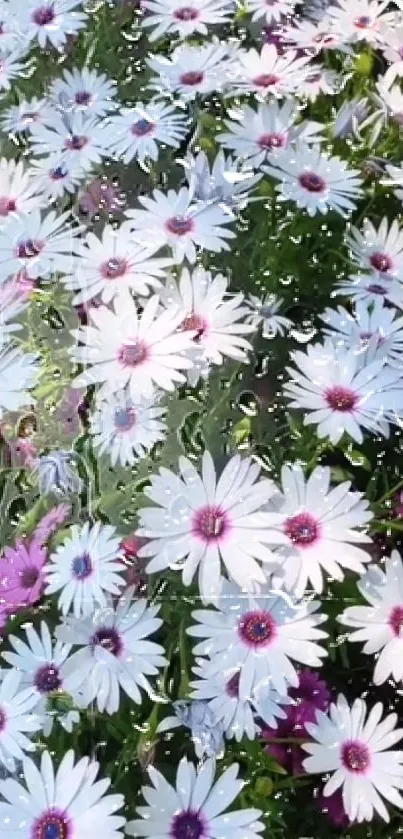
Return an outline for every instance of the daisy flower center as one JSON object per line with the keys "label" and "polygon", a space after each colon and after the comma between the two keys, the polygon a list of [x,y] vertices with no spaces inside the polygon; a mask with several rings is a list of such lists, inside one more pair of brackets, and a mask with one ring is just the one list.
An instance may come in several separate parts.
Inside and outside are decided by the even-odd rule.
{"label": "daisy flower center", "polygon": [[403,637],[403,631],[402,633],[403,625],[403,606],[396,606],[392,611],[390,615],[388,623],[394,634],[397,638]]}
{"label": "daisy flower center", "polygon": [[40,254],[44,247],[44,242],[39,240],[28,239],[20,242],[17,246],[17,254],[18,258],[25,259],[34,258]]}
{"label": "daisy flower center", "polygon": [[59,181],[63,179],[67,176],[68,173],[66,169],[60,166],[54,169],[50,170],[49,175],[50,179],[55,181]]}
{"label": "daisy flower center", "polygon": [[193,223],[192,219],[184,216],[174,216],[166,221],[166,229],[171,233],[178,236],[183,236],[187,234],[193,230]]}
{"label": "daisy flower center", "polygon": [[7,719],[6,713],[5,713],[4,709],[0,708],[0,732],[3,731],[6,725]]}
{"label": "daisy flower center", "polygon": [[149,135],[154,129],[154,123],[146,118],[142,118],[132,124],[131,128],[131,132],[134,136],[139,137],[143,137]]}
{"label": "daisy flower center", "polygon": [[89,105],[92,99],[91,93],[87,91],[83,90],[76,92],[75,98],[75,102],[77,105],[81,105],[85,106]]}
{"label": "daisy flower center", "polygon": [[318,525],[314,518],[308,513],[301,513],[287,519],[285,525],[285,532],[292,542],[300,546],[309,545],[316,541],[318,534]]}
{"label": "daisy flower center", "polygon": [[381,252],[374,252],[370,258],[370,263],[375,270],[382,272],[386,272],[390,270],[393,265],[392,261],[388,255]]}
{"label": "daisy flower center", "polygon": [[372,23],[372,18],[366,15],[363,15],[358,17],[354,20],[354,25],[358,28],[360,29],[364,29],[370,27]]}
{"label": "daisy flower center", "polygon": [[278,133],[269,133],[267,134],[263,134],[258,140],[258,145],[263,149],[270,150],[284,147],[286,143],[286,136],[282,134]]}
{"label": "daisy flower center", "polygon": [[208,543],[213,540],[218,540],[223,538],[228,528],[228,521],[225,513],[219,507],[207,506],[198,511],[195,516],[193,522],[193,533],[203,541]]}
{"label": "daisy flower center", "polygon": [[111,628],[102,627],[96,631],[92,637],[90,642],[92,646],[100,646],[116,657],[118,657],[122,651],[123,647],[121,637],[115,629]]}
{"label": "daisy flower center", "polygon": [[58,690],[61,686],[62,682],[60,677],[58,668],[53,664],[47,664],[37,670],[35,674],[34,681],[36,687],[40,693],[50,693]]}
{"label": "daisy flower center", "polygon": [[344,766],[350,772],[355,774],[364,773],[368,768],[370,764],[370,755],[369,750],[365,743],[358,741],[351,741],[343,744],[341,750],[341,759]]}
{"label": "daisy flower center", "polygon": [[275,636],[276,625],[271,614],[266,611],[254,611],[245,614],[240,622],[238,629],[239,635],[242,641],[248,646],[256,648],[263,647],[269,645]]}
{"label": "daisy flower center", "polygon": [[143,342],[139,341],[131,344],[125,344],[119,349],[118,358],[122,365],[128,367],[135,367],[143,363],[148,358],[148,350],[146,345]]}
{"label": "daisy flower center", "polygon": [[195,331],[196,333],[194,340],[197,341],[203,336],[206,331],[207,327],[207,323],[204,318],[200,316],[195,313],[191,313],[184,320],[181,325],[181,331]]}
{"label": "daisy flower center", "polygon": [[124,258],[115,257],[108,260],[101,265],[101,272],[102,276],[106,279],[116,279],[120,277],[124,276],[127,270],[127,262]]}
{"label": "daisy flower center", "polygon": [[263,87],[265,88],[273,86],[277,84],[281,79],[277,75],[268,73],[269,74],[261,74],[256,77],[252,79],[253,84],[259,87]]}
{"label": "daisy flower center", "polygon": [[183,7],[175,10],[174,13],[174,17],[179,20],[184,21],[190,21],[194,20],[199,17],[199,12],[197,9],[190,7]]}
{"label": "daisy flower center", "polygon": [[0,216],[5,217],[11,212],[16,211],[16,204],[15,200],[7,197],[0,197]]}
{"label": "daisy flower center", "polygon": [[70,150],[79,151],[83,149],[88,142],[88,138],[83,135],[72,135],[65,141],[65,147]]}
{"label": "daisy flower center", "polygon": [[205,835],[204,823],[199,813],[191,810],[187,810],[180,813],[175,816],[172,822],[170,830],[170,834],[173,839],[201,839],[201,837]]}
{"label": "daisy flower center", "polygon": [[73,575],[77,580],[82,581],[88,578],[91,574],[93,569],[90,555],[87,553],[85,553],[80,556],[74,558],[72,564],[72,571]]}
{"label": "daisy flower center", "polygon": [[239,689],[240,673],[238,672],[232,676],[226,684],[226,691],[227,695],[231,698],[239,698]]}
{"label": "daisy flower center", "polygon": [[328,389],[325,393],[325,398],[329,407],[333,410],[341,412],[352,412],[357,402],[357,394],[349,388],[336,386]]}
{"label": "daisy flower center", "polygon": [[69,839],[71,836],[70,821],[63,812],[55,809],[51,809],[38,819],[34,823],[32,831],[32,839]]}
{"label": "daisy flower center", "polygon": [[39,26],[45,26],[50,24],[54,21],[56,16],[53,4],[40,7],[34,10],[32,17],[33,22]]}
{"label": "daisy flower center", "polygon": [[22,570],[20,577],[20,581],[21,587],[25,589],[29,589],[33,587],[36,583],[39,577],[39,570],[35,567],[27,567]]}
{"label": "daisy flower center", "polygon": [[204,73],[201,71],[190,71],[185,73],[180,76],[180,80],[181,84],[188,86],[195,86],[199,84],[203,81],[204,77]]}
{"label": "daisy flower center", "polygon": [[299,182],[301,186],[309,192],[316,193],[320,193],[324,191],[326,186],[326,182],[320,176],[313,172],[304,172],[299,178]]}
{"label": "daisy flower center", "polygon": [[116,429],[121,432],[129,431],[135,425],[136,419],[135,413],[133,409],[129,408],[129,409],[120,408],[115,411],[114,420],[114,424]]}

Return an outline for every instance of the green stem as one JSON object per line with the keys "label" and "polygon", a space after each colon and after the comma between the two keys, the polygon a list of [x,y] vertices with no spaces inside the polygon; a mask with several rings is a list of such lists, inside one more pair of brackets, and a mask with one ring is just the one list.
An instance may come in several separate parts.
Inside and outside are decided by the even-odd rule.
{"label": "green stem", "polygon": [[403,488],[403,479],[401,479],[397,484],[386,492],[380,499],[376,501],[375,506],[378,506],[384,503],[384,501],[396,494],[399,490]]}

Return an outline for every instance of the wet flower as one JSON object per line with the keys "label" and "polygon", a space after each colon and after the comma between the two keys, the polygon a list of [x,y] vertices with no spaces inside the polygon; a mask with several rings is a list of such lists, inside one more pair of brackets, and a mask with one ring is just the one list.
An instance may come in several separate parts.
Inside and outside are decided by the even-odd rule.
{"label": "wet flower", "polygon": [[158,733],[182,726],[190,729],[196,755],[200,759],[207,757],[212,757],[224,751],[224,730],[223,721],[217,719],[208,701],[204,700],[180,700],[173,703],[175,716],[166,717],[158,727]]}
{"label": "wet flower", "polygon": [[91,217],[100,213],[115,213],[119,212],[123,209],[125,202],[124,196],[117,185],[104,178],[95,178],[80,195],[80,206],[82,211]]}
{"label": "wet flower", "polygon": [[81,492],[82,486],[82,482],[77,473],[76,468],[76,457],[73,451],[53,450],[46,455],[42,455],[37,461],[36,468],[39,483],[39,487],[41,494],[46,495],[52,492],[61,494],[76,493]]}

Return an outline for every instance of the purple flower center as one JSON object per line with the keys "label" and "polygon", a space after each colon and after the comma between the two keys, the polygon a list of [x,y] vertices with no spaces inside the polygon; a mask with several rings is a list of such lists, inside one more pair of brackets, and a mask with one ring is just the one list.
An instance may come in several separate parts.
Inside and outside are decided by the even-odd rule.
{"label": "purple flower center", "polygon": [[205,834],[205,825],[199,813],[195,811],[187,810],[176,815],[173,819],[170,830],[170,836],[174,839],[201,839]]}
{"label": "purple flower center", "polygon": [[390,270],[393,265],[392,261],[388,255],[381,252],[374,252],[370,258],[370,263],[375,270],[382,272],[386,272]]}
{"label": "purple flower center", "polygon": [[53,4],[49,4],[38,8],[33,12],[32,17],[33,22],[39,26],[44,26],[48,25],[53,22],[56,16]]}
{"label": "purple flower center", "polygon": [[239,688],[240,674],[241,673],[237,672],[230,678],[226,684],[226,691],[227,695],[231,698],[239,698]]}
{"label": "purple flower center", "polygon": [[148,350],[146,345],[143,342],[139,341],[131,344],[125,344],[120,347],[118,354],[118,359],[124,367],[135,367],[143,363],[148,358]]}
{"label": "purple flower center", "polygon": [[71,135],[65,142],[65,147],[70,150],[79,151],[83,149],[88,142],[88,137],[81,135]]}
{"label": "purple flower center", "polygon": [[194,517],[192,526],[193,534],[207,543],[214,540],[220,540],[227,532],[229,523],[226,514],[218,507],[208,506],[197,511]]}
{"label": "purple flower center", "polygon": [[54,169],[50,170],[49,175],[51,179],[57,181],[62,180],[67,176],[68,172],[64,167],[60,166]]}
{"label": "purple flower center", "polygon": [[357,394],[349,388],[336,386],[331,388],[326,391],[325,396],[327,403],[332,410],[343,412],[352,412],[357,402]]}
{"label": "purple flower center", "polygon": [[66,814],[62,811],[52,808],[34,822],[31,833],[32,839],[70,839],[71,835],[71,823]]}
{"label": "purple flower center", "polygon": [[403,637],[402,629],[403,627],[403,606],[395,606],[390,615],[388,623],[394,634],[397,638]]}
{"label": "purple flower center", "polygon": [[355,774],[364,773],[368,768],[370,764],[370,754],[367,745],[359,741],[350,741],[343,744],[341,750],[341,759],[344,766],[347,770]]}
{"label": "purple flower center", "polygon": [[199,12],[197,9],[190,7],[183,7],[175,10],[174,13],[174,17],[179,20],[184,21],[191,21],[199,17]]}
{"label": "purple flower center", "polygon": [[102,264],[100,270],[103,277],[107,279],[116,279],[120,277],[124,276],[127,270],[127,261],[118,257],[114,257]]}
{"label": "purple flower center", "polygon": [[276,624],[271,614],[266,611],[262,610],[247,613],[243,616],[239,624],[238,630],[241,640],[249,646],[257,648],[269,645],[275,636],[276,632]]}
{"label": "purple flower center", "polygon": [[134,136],[139,137],[147,136],[149,134],[154,130],[154,122],[151,121],[145,118],[142,118],[132,124],[131,128],[131,132]]}
{"label": "purple flower center", "polygon": [[34,681],[35,685],[40,692],[41,693],[50,693],[58,690],[61,686],[62,682],[60,677],[58,668],[53,664],[47,664],[37,670],[35,674]]}
{"label": "purple flower center", "polygon": [[44,247],[44,242],[39,240],[28,239],[18,243],[16,251],[18,258],[25,259],[34,258],[40,254]]}
{"label": "purple flower center", "polygon": [[116,657],[118,657],[122,651],[123,646],[121,637],[115,629],[111,628],[102,627],[96,631],[92,637],[90,642],[92,646],[100,646]]}
{"label": "purple flower center", "polygon": [[251,80],[255,86],[267,88],[276,85],[280,81],[280,77],[274,74],[261,74]]}
{"label": "purple flower center", "polygon": [[190,71],[185,73],[180,76],[180,80],[181,84],[188,86],[195,86],[199,84],[203,81],[204,77],[204,73],[200,71]]}
{"label": "purple flower center", "polygon": [[300,546],[310,545],[315,542],[318,536],[318,526],[316,520],[308,513],[303,512],[287,519],[285,523],[285,532],[292,542]]}
{"label": "purple flower center", "polygon": [[131,408],[127,409],[121,408],[115,411],[114,420],[114,424],[116,429],[121,432],[128,431],[135,425],[136,419],[135,411]]}
{"label": "purple flower center", "polygon": [[258,140],[258,144],[262,149],[269,150],[280,148],[284,147],[286,143],[286,135],[273,132],[275,133],[270,133],[261,135]]}
{"label": "purple flower center", "polygon": [[16,204],[15,200],[7,197],[0,197],[0,216],[5,217],[11,212],[16,211]]}
{"label": "purple flower center", "polygon": [[4,729],[6,725],[7,721],[7,716],[5,712],[1,707],[0,710],[0,731],[1,733]]}
{"label": "purple flower center", "polygon": [[78,580],[82,581],[88,578],[91,574],[93,569],[90,555],[87,552],[82,555],[74,558],[72,565],[72,572],[74,577]]}
{"label": "purple flower center", "polygon": [[33,566],[24,568],[20,573],[20,581],[21,587],[25,589],[29,589],[33,587],[37,583],[39,576],[39,570]]}
{"label": "purple flower center", "polygon": [[207,327],[207,323],[205,319],[195,313],[194,313],[187,316],[182,323],[180,327],[181,331],[194,331],[197,333],[193,340],[199,341],[206,331]]}
{"label": "purple flower center", "polygon": [[326,182],[320,176],[313,172],[304,172],[299,178],[299,182],[302,187],[308,191],[314,193],[320,193],[324,191],[326,186]]}
{"label": "purple flower center", "polygon": [[193,223],[192,219],[181,216],[174,216],[166,221],[166,229],[171,233],[178,236],[183,236],[192,231],[193,227]]}
{"label": "purple flower center", "polygon": [[77,105],[81,105],[86,106],[90,104],[92,97],[90,92],[83,90],[82,91],[78,91],[75,96],[75,102]]}
{"label": "purple flower center", "polygon": [[366,15],[364,15],[357,17],[354,21],[354,25],[358,28],[363,29],[367,28],[371,25],[372,21],[371,17],[370,17]]}

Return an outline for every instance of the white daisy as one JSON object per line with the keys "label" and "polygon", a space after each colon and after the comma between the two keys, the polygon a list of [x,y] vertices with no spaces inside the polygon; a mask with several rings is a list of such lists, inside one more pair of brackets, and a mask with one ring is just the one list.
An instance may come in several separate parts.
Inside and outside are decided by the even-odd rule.
{"label": "white daisy", "polygon": [[339,91],[342,84],[342,80],[338,73],[334,71],[316,64],[311,66],[313,71],[309,76],[302,80],[295,93],[299,98],[306,99],[311,102],[315,102],[319,95],[334,95]]}
{"label": "white daisy", "polygon": [[386,164],[385,169],[389,177],[380,181],[382,184],[388,186],[395,186],[402,187],[394,190],[396,197],[403,202],[403,171],[403,167],[400,168],[396,166],[390,164]]}
{"label": "white daisy", "polygon": [[371,543],[370,537],[358,529],[369,522],[373,516],[368,509],[369,505],[361,493],[351,491],[351,483],[346,481],[331,489],[330,484],[331,473],[330,468],[317,466],[306,481],[300,464],[282,467],[282,492],[276,500],[276,508],[286,517],[282,528],[287,538],[287,545],[279,549],[277,554],[281,563],[278,573],[285,587],[298,597],[302,596],[310,584],[317,593],[323,592],[324,574],[341,581],[344,577],[343,567],[360,574],[364,572],[364,564],[370,561],[370,554],[356,545]]}
{"label": "white daisy", "polygon": [[0,277],[4,279],[19,272],[25,272],[25,276],[30,279],[43,278],[49,278],[55,273],[69,271],[73,258],[74,241],[81,231],[80,226],[72,227],[67,223],[71,216],[68,212],[58,215],[53,210],[42,217],[38,210],[34,210],[29,215],[24,217],[10,218],[5,228],[0,230]]}
{"label": "white daisy", "polygon": [[43,50],[49,41],[51,45],[57,49],[62,49],[69,35],[74,35],[85,26],[87,15],[81,11],[82,0],[27,0],[22,4],[18,4],[16,9],[20,26],[26,38],[38,40],[39,45]]}
{"label": "white daisy", "polygon": [[235,762],[214,782],[216,762],[213,758],[208,759],[196,769],[185,757],[179,763],[176,778],[176,789],[170,785],[160,773],[152,766],[148,767],[148,773],[153,786],[143,787],[143,793],[148,806],[137,807],[137,813],[140,818],[127,823],[126,832],[131,836],[157,837],[161,839],[217,839],[255,839],[264,829],[263,823],[258,820],[262,815],[260,810],[253,809],[233,810],[228,813],[224,813],[241,791],[244,785],[237,777],[239,767]]}
{"label": "white daisy", "polygon": [[94,413],[90,418],[90,431],[93,436],[93,444],[100,454],[108,454],[114,467],[118,463],[123,466],[131,465],[148,454],[156,443],[164,439],[167,430],[165,420],[166,408],[159,406],[157,397],[139,399],[136,403],[121,392],[117,394],[109,396],[107,400],[100,401]]}
{"label": "white daisy", "polygon": [[116,82],[108,79],[106,75],[88,67],[79,68],[75,67],[71,71],[64,70],[62,78],[56,79],[51,84],[48,95],[54,106],[60,106],[62,110],[82,111],[87,114],[98,118],[103,116],[116,107],[114,100],[116,95]]}
{"label": "white daisy", "polygon": [[26,70],[26,66],[22,60],[25,55],[25,50],[19,47],[9,51],[0,52],[0,91],[10,91],[13,80],[20,77]]}
{"label": "white daisy", "polygon": [[239,74],[234,82],[236,91],[242,93],[251,92],[263,97],[270,95],[285,96],[296,92],[299,87],[312,71],[309,66],[310,56],[297,57],[297,51],[289,50],[284,54],[279,54],[274,44],[264,44],[260,53],[254,48],[247,51],[240,51],[238,55]]}
{"label": "white daisy", "polygon": [[373,303],[363,300],[357,302],[353,315],[342,306],[335,310],[327,308],[321,318],[327,326],[322,332],[327,335],[339,346],[354,349],[356,353],[361,353],[367,356],[368,360],[381,359],[390,364],[401,368],[403,357],[403,317],[396,317],[397,313],[395,309],[384,305],[382,299],[377,298]]}
{"label": "white daisy", "polygon": [[330,5],[327,12],[334,28],[341,33],[345,41],[350,40],[355,42],[363,40],[373,43],[380,40],[380,28],[386,24],[393,23],[394,15],[390,12],[385,12],[389,4],[388,0],[338,0],[337,5]]}
{"label": "white daisy", "polygon": [[32,354],[24,353],[18,348],[1,347],[0,350],[0,418],[3,414],[3,409],[10,411],[15,411],[31,404],[35,401],[29,391],[29,389],[34,387],[40,370],[37,357]]}
{"label": "white daisy", "polygon": [[172,248],[175,264],[180,264],[186,258],[193,264],[196,260],[196,246],[214,252],[231,249],[226,239],[235,238],[235,234],[223,226],[235,220],[233,216],[219,206],[215,206],[205,202],[193,202],[190,190],[182,186],[178,192],[170,189],[166,194],[154,189],[152,196],[140,196],[139,201],[145,209],[136,209],[126,211],[135,238],[140,236],[142,240],[150,240],[160,247],[168,245]]}
{"label": "white daisy", "polygon": [[281,23],[283,18],[287,18],[288,16],[293,14],[297,0],[269,0],[248,0],[247,7],[247,11],[252,13],[252,21],[260,20],[261,18],[265,18],[266,24]]}
{"label": "white daisy", "polygon": [[186,114],[182,113],[173,105],[163,101],[152,101],[146,104],[139,102],[132,108],[123,108],[116,114],[110,116],[106,130],[109,137],[109,150],[111,155],[120,157],[126,165],[136,158],[142,165],[147,158],[155,161],[159,159],[159,144],[177,148],[187,135],[189,121]]}
{"label": "white daisy", "polygon": [[262,325],[262,335],[266,338],[271,338],[277,335],[284,336],[293,325],[292,321],[279,313],[284,301],[274,295],[270,294],[261,299],[254,295],[250,294],[246,302],[252,312],[247,316],[246,321],[251,323],[255,329]]}
{"label": "white daisy", "polygon": [[356,275],[346,280],[339,281],[331,296],[338,296],[343,295],[349,298],[350,301],[356,304],[361,301],[368,303],[374,304],[379,300],[386,303],[387,302],[400,309],[403,309],[403,284],[396,280],[390,280],[386,278],[381,281],[374,276],[366,274]]}
{"label": "white daisy", "polygon": [[125,804],[121,794],[105,795],[110,783],[109,779],[95,781],[100,765],[84,756],[74,765],[74,752],[70,751],[65,754],[55,774],[50,753],[46,751],[42,754],[40,770],[31,759],[25,759],[22,768],[23,783],[10,778],[0,782],[0,822],[3,839],[71,839],[85,839],[89,835],[102,835],[102,839],[123,839],[121,829],[125,823],[125,817],[114,815]]}
{"label": "white daisy", "polygon": [[380,38],[379,48],[382,52],[386,61],[393,65],[402,63],[403,57],[403,21],[401,17],[395,21],[390,25],[381,25],[379,30]]}
{"label": "white daisy", "polygon": [[22,689],[21,683],[22,679],[21,673],[13,669],[3,669],[0,673],[0,764],[6,767],[9,772],[14,772],[16,768],[15,760],[22,760],[25,752],[34,750],[35,746],[31,741],[34,732],[40,730],[40,718],[33,712],[36,701],[31,689]]}
{"label": "white daisy", "polygon": [[7,134],[18,134],[30,131],[32,124],[46,121],[46,115],[49,108],[48,100],[44,98],[39,99],[35,97],[29,100],[23,100],[17,105],[11,106],[4,111],[0,119],[0,123],[2,131]]}
{"label": "white daisy", "polygon": [[22,329],[22,324],[15,322],[15,319],[27,308],[29,300],[29,292],[14,278],[0,284],[0,346],[9,341],[13,333]]}
{"label": "white daisy", "polygon": [[120,573],[125,569],[121,557],[120,539],[115,534],[115,527],[103,525],[98,521],[92,527],[87,521],[81,529],[76,525],[71,526],[70,535],[64,543],[56,548],[56,552],[50,556],[46,571],[47,581],[45,592],[50,595],[60,591],[58,606],[65,616],[72,607],[75,617],[91,614],[96,606],[106,606],[106,591],[116,595],[124,584],[124,580]]}
{"label": "white daisy", "polygon": [[285,394],[291,401],[291,407],[305,409],[304,425],[317,424],[316,433],[320,439],[327,437],[336,445],[345,433],[361,444],[363,440],[362,428],[374,434],[389,436],[389,422],[396,423],[403,415],[403,390],[399,371],[384,367],[383,359],[366,364],[355,351],[336,346],[330,339],[325,339],[324,345],[319,344],[309,345],[306,352],[296,351],[291,353],[291,358],[298,369],[286,368],[292,380],[284,386]]}
{"label": "white daisy", "polygon": [[284,149],[280,150],[267,166],[262,167],[265,172],[281,181],[276,188],[279,193],[279,200],[284,201],[292,200],[301,208],[306,209],[309,215],[313,216],[318,212],[325,214],[331,209],[335,210],[344,216],[356,208],[355,200],[360,198],[362,194],[360,174],[358,170],[348,168],[346,163],[338,157],[331,157],[317,147],[309,147],[301,144],[291,151]]}
{"label": "white daisy", "polygon": [[254,740],[261,728],[257,721],[258,718],[271,728],[277,728],[277,719],[285,719],[286,715],[280,704],[289,701],[285,697],[281,698],[277,692],[272,690],[266,691],[263,699],[259,700],[259,691],[254,691],[251,696],[245,699],[239,699],[239,689],[240,671],[236,668],[231,675],[219,671],[210,676],[208,669],[208,662],[204,659],[197,659],[197,665],[192,670],[198,678],[190,682],[191,696],[196,699],[208,701],[209,707],[214,715],[215,719],[222,722],[226,737],[240,742],[246,734],[249,740]]}
{"label": "white daisy", "polygon": [[361,269],[370,272],[374,282],[382,283],[393,278],[403,281],[403,233],[396,218],[389,227],[388,219],[384,217],[377,229],[369,219],[364,220],[362,232],[355,227],[351,227],[351,233],[347,237],[346,241],[351,250],[353,257]]}
{"label": "white daisy", "polygon": [[225,89],[230,82],[234,74],[234,61],[230,56],[226,45],[208,43],[200,46],[182,45],[176,48],[169,58],[162,55],[156,55],[146,60],[150,68],[158,74],[158,78],[152,80],[150,86],[160,94],[165,90],[170,93],[177,92],[183,101],[192,99],[199,94],[205,95]]}
{"label": "white daisy", "polygon": [[100,163],[103,157],[108,155],[108,139],[104,121],[80,111],[60,113],[56,109],[45,125],[34,122],[31,126],[30,140],[33,154],[39,156],[56,154],[63,157],[68,167],[73,166],[87,172],[95,165]]}
{"label": "white daisy", "polygon": [[388,823],[390,818],[382,797],[395,807],[403,808],[403,799],[398,790],[403,788],[403,751],[390,750],[403,736],[403,729],[396,729],[397,714],[390,714],[381,721],[384,708],[381,703],[377,703],[367,716],[367,705],[362,699],[356,699],[350,708],[344,695],[339,695],[336,703],[331,704],[328,715],[318,710],[316,723],[305,723],[305,728],[315,742],[303,744],[303,748],[310,756],[302,762],[307,773],[332,773],[324,788],[324,796],[330,796],[341,787],[344,809],[350,820],[355,822],[372,821],[375,812]]}
{"label": "white daisy", "polygon": [[144,488],[144,494],[158,506],[139,509],[140,527],[136,534],[148,540],[138,555],[153,558],[147,566],[148,574],[168,568],[181,571],[184,585],[189,586],[197,569],[200,593],[204,602],[210,602],[220,591],[222,585],[221,570],[222,563],[231,578],[250,591],[259,583],[265,584],[266,578],[260,563],[275,563],[271,546],[284,543],[286,536],[275,530],[283,521],[282,515],[262,510],[274,491],[274,484],[268,479],[258,480],[260,467],[249,458],[242,459],[237,454],[228,461],[217,483],[215,467],[210,452],[204,451],[201,477],[188,458],[181,457],[179,461],[180,476],[164,468],[151,479],[151,486]]}
{"label": "white daisy", "polygon": [[323,138],[319,135],[323,129],[323,125],[312,121],[308,121],[297,124],[298,112],[295,102],[288,100],[281,105],[275,101],[268,104],[260,104],[256,110],[246,105],[238,110],[234,110],[231,115],[234,119],[225,121],[228,132],[218,135],[217,139],[227,148],[231,149],[236,155],[246,159],[252,166],[259,167],[264,160],[298,140],[305,143],[318,142]]}
{"label": "white daisy", "polygon": [[190,154],[182,161],[186,172],[186,178],[190,192],[196,200],[221,204],[234,212],[247,206],[250,200],[249,193],[262,178],[261,174],[254,174],[251,170],[244,168],[241,161],[237,158],[226,157],[222,151],[218,152],[210,168],[210,164],[207,155],[201,150],[195,157]]}
{"label": "white daisy", "polygon": [[85,172],[73,164],[67,164],[67,161],[63,155],[56,154],[43,158],[31,160],[31,169],[38,191],[48,200],[53,202],[62,197],[67,193],[71,194],[75,193],[78,185],[85,176]]}
{"label": "white daisy", "polygon": [[[61,667],[67,658],[71,649],[71,644],[53,643],[47,624],[42,620],[39,635],[32,626],[25,626],[25,641],[18,637],[13,635],[8,636],[8,641],[13,648],[13,652],[3,652],[2,656],[15,670],[21,673],[22,679],[22,687],[28,689],[33,694],[35,701],[34,710],[45,736],[51,733],[55,714],[50,705],[49,700],[63,693],[65,689],[61,672]],[[78,712],[74,716],[71,712],[58,715],[58,719],[65,729],[71,732],[73,720],[78,721]]]}
{"label": "white daisy", "polygon": [[140,687],[151,695],[153,690],[147,676],[157,676],[160,668],[167,664],[162,647],[148,638],[162,626],[162,620],[156,617],[160,607],[148,606],[146,599],[133,599],[134,588],[129,588],[114,607],[111,597],[107,599],[105,607],[82,619],[68,618],[57,630],[57,636],[63,641],[68,641],[80,647],[61,667],[67,689],[72,693],[79,690],[84,708],[96,701],[99,712],[113,714],[119,710],[120,688],[137,704],[141,704]]}
{"label": "white daisy", "polygon": [[194,341],[198,351],[195,361],[195,370],[191,369],[188,374],[194,384],[198,380],[200,370],[207,376],[210,364],[221,365],[225,357],[248,363],[248,354],[253,348],[245,336],[254,332],[254,327],[241,322],[248,313],[242,293],[230,295],[227,291],[228,279],[221,274],[213,276],[198,266],[190,275],[188,269],[183,269],[178,283],[173,277],[169,278],[161,294],[161,302],[169,307],[175,305],[182,314],[181,330],[194,332]]}
{"label": "white daisy", "polygon": [[180,39],[184,39],[195,33],[207,35],[209,25],[221,25],[230,20],[235,8],[232,0],[190,0],[189,6],[179,0],[143,0],[142,7],[148,12],[141,23],[144,28],[154,27],[149,36],[149,41],[153,42],[167,35],[176,34]]}
{"label": "white daisy", "polygon": [[344,44],[345,40],[345,36],[342,32],[335,29],[328,17],[324,17],[321,21],[312,21],[305,18],[299,19],[295,18],[291,20],[290,24],[285,28],[284,37],[293,49],[304,50],[309,50],[318,53],[326,49],[334,49],[347,51]]}
{"label": "white daisy", "polygon": [[127,386],[128,396],[136,403],[140,397],[152,398],[156,387],[172,392],[177,384],[182,384],[187,380],[181,371],[189,369],[192,365],[189,355],[194,348],[192,332],[178,331],[184,316],[173,307],[157,315],[160,304],[157,294],[144,305],[143,313],[139,317],[133,299],[122,293],[114,299],[114,310],[105,306],[89,310],[90,325],[73,332],[82,345],[71,350],[74,361],[91,365],[73,381],[73,386],[78,387],[101,382],[100,399],[121,391]]}
{"label": "white daisy", "polygon": [[340,622],[354,630],[348,637],[349,641],[364,642],[363,653],[371,655],[378,654],[373,676],[374,684],[379,685],[392,677],[396,683],[402,682],[403,676],[403,562],[396,549],[386,561],[384,567],[370,566],[365,574],[357,584],[358,589],[369,605],[359,605],[348,607],[339,617]]}
{"label": "white daisy", "polygon": [[26,169],[21,161],[17,163],[15,161],[2,158],[0,161],[0,223],[3,224],[5,219],[12,215],[20,215],[28,213],[37,208],[43,204],[43,198],[40,194],[34,178],[34,174],[32,169]]}
{"label": "white daisy", "polygon": [[70,273],[65,275],[63,282],[69,290],[76,292],[72,302],[74,306],[99,296],[104,303],[108,303],[124,289],[131,290],[137,295],[148,296],[150,288],[158,289],[161,285],[160,279],[166,276],[164,268],[172,264],[172,260],[165,258],[152,258],[158,247],[151,239],[148,245],[144,242],[138,243],[134,240],[127,223],[116,228],[109,225],[104,226],[101,239],[90,231],[78,244]]}
{"label": "white daisy", "polygon": [[23,49],[23,44],[25,40],[24,33],[21,32],[16,18],[14,6],[13,2],[7,2],[4,0],[1,5],[0,16],[0,52],[2,53],[10,51],[19,46]]}
{"label": "white daisy", "polygon": [[193,651],[196,655],[209,656],[210,660],[206,665],[206,671],[210,675],[221,673],[231,678],[235,670],[239,671],[239,699],[245,700],[251,697],[255,691],[262,700],[274,690],[284,697],[289,687],[298,685],[298,676],[293,661],[318,668],[327,653],[317,642],[325,638],[327,633],[317,627],[325,620],[325,616],[317,613],[320,603],[313,601],[297,601],[294,597],[279,590],[275,591],[267,584],[258,595],[247,597],[242,589],[232,583],[225,581],[214,610],[197,610],[192,613],[196,624],[189,628],[188,632],[192,637],[204,639],[196,644]]}

